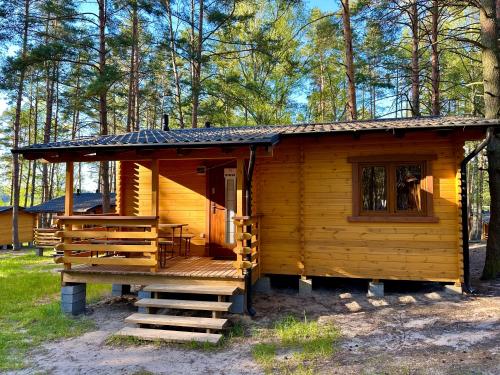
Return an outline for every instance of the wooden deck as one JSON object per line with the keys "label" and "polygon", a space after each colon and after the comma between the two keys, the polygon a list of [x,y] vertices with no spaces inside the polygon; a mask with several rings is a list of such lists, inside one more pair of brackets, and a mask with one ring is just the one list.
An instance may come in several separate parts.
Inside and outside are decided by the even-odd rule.
{"label": "wooden deck", "polygon": [[148,267],[105,265],[80,265],[72,267],[72,269],[62,271],[62,282],[108,283],[145,285],[154,284],[170,284],[180,280],[184,281],[188,279],[194,283],[201,282],[210,284],[214,283],[236,285],[239,287],[244,287],[244,277],[238,274],[238,270],[233,265],[233,261],[227,260],[218,260],[208,257],[174,257],[167,260],[165,267],[156,272],[151,272]]}

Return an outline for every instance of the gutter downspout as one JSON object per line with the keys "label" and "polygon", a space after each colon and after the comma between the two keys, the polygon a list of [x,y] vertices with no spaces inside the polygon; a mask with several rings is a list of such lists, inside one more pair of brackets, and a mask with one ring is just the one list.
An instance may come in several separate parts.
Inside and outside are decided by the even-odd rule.
{"label": "gutter downspout", "polygon": [[[245,202],[246,216],[252,216],[252,181],[256,155],[257,145],[250,145],[250,155],[248,168],[247,173],[245,177]],[[253,316],[257,313],[253,307],[252,294],[252,268],[249,268],[246,270],[245,277],[246,303],[247,311],[250,316]],[[251,254],[246,255],[247,260],[251,262]],[[251,247],[251,239],[247,241],[247,246]]]}
{"label": "gutter downspout", "polygon": [[468,198],[467,187],[468,183],[467,178],[467,166],[470,160],[471,160],[476,156],[486,147],[493,135],[493,128],[489,127],[486,132],[486,136],[474,150],[462,160],[460,165],[461,177],[461,201],[462,237],[463,257],[464,277],[463,290],[468,294],[475,293],[470,284],[470,272],[469,249],[469,236],[468,213]]}

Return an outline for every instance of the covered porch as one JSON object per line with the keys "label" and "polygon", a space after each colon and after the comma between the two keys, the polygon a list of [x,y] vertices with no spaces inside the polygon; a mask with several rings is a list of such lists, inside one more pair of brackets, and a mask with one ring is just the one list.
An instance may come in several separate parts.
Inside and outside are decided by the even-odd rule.
{"label": "covered porch", "polygon": [[[63,286],[79,283],[104,283],[128,285],[144,285],[163,283],[200,281],[216,283],[229,283],[237,286],[243,292],[260,277],[260,215],[251,215],[252,201],[252,174],[256,157],[272,157],[272,146],[238,144],[232,147],[225,146],[145,149],[138,148],[95,150],[71,149],[38,151],[24,155],[29,158],[43,158],[46,162],[64,163],[66,167],[64,214],[55,217],[59,230],[55,233],[61,242],[55,246],[59,255],[55,261],[63,265],[61,281]],[[75,164],[79,162],[105,162],[116,161],[116,212],[112,214],[81,215],[73,211],[74,175]],[[174,236],[170,229],[180,227],[184,230]]]}

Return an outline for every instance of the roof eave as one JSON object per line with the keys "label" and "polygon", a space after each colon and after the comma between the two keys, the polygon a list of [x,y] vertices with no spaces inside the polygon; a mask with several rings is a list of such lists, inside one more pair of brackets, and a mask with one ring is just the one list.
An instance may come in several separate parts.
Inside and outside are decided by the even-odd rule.
{"label": "roof eave", "polygon": [[[27,155],[34,154],[53,153],[64,152],[65,154],[90,152],[98,150],[103,151],[109,150],[116,151],[123,151],[143,149],[199,149],[208,148],[235,147],[255,145],[256,146],[273,146],[279,142],[279,134],[264,140],[235,141],[229,142],[191,143],[180,143],[170,144],[158,143],[136,144],[93,145],[77,146],[43,147],[34,148],[29,146],[10,150],[13,154]],[[41,155],[37,158],[44,158]]]}

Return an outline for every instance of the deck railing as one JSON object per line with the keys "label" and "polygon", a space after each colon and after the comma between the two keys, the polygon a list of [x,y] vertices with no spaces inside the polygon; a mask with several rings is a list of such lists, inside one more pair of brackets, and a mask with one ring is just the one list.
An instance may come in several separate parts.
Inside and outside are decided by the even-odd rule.
{"label": "deck railing", "polygon": [[56,250],[64,252],[64,256],[57,259],[57,263],[64,263],[66,269],[70,269],[72,264],[127,266],[149,266],[152,273],[156,272],[158,265],[158,218],[153,216],[106,216],[60,216],[56,218],[62,229],[55,234],[63,241],[56,246]]}
{"label": "deck railing", "polygon": [[56,236],[56,232],[60,230],[57,228],[34,228],[34,246],[38,248],[54,248],[61,240]]}
{"label": "deck railing", "polygon": [[237,257],[236,261],[233,264],[237,270],[239,275],[243,275],[244,269],[256,268],[260,261],[260,216],[237,216],[233,218],[235,225],[235,236],[236,246],[233,251],[234,251]]}

